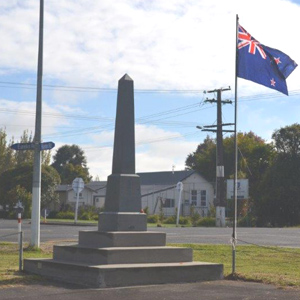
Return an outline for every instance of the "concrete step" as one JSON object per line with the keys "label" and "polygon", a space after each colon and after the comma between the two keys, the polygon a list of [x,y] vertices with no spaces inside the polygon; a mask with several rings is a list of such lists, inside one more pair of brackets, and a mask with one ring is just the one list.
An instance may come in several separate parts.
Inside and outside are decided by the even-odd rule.
{"label": "concrete step", "polygon": [[157,246],[165,246],[166,242],[166,234],[157,232],[139,231],[136,232],[132,231],[128,232],[124,231],[114,232],[88,231],[86,230],[84,231],[79,231],[79,245],[87,247],[95,248],[110,247],[128,247]]}
{"label": "concrete step", "polygon": [[55,280],[99,288],[110,287],[127,286],[148,285],[153,284],[176,283],[204,281],[215,280],[219,280],[223,278],[223,265],[219,264],[215,264],[198,262],[174,263],[138,264],[130,264],[96,265],[78,264],[48,259],[24,259],[24,271],[48,277]]}
{"label": "concrete step", "polygon": [[99,265],[118,264],[147,263],[156,263],[187,262],[191,262],[193,258],[192,248],[170,247],[161,246],[159,247],[124,247],[102,248],[95,248],[83,247],[80,245],[63,245],[61,246],[55,245],[53,249],[53,260],[76,262]]}

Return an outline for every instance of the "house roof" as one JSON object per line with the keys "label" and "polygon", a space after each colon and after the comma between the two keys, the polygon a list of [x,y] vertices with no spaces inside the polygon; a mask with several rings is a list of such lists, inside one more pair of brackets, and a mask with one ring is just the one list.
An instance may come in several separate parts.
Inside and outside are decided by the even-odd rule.
{"label": "house roof", "polygon": [[[137,173],[140,178],[140,182],[141,186],[150,185],[156,185],[161,187],[159,189],[169,188],[173,188],[179,182],[184,180],[196,172],[197,171],[191,170],[185,170],[181,171],[165,171],[157,172]],[[105,181],[93,181],[85,185],[85,187],[95,192],[105,188],[108,182]],[[68,191],[72,189],[72,185],[58,185],[56,188],[56,192]]]}
{"label": "house roof", "polygon": [[[95,181],[85,184],[85,188],[87,188],[95,192],[102,189],[106,187],[107,182],[105,181]],[[56,188],[56,192],[63,192],[67,191],[72,190],[72,185],[58,185]]]}
{"label": "house roof", "polygon": [[170,171],[152,172],[142,173],[138,173],[136,174],[140,176],[140,181],[141,185],[175,185],[180,181],[182,181],[196,172],[193,170],[184,170],[182,171]]}

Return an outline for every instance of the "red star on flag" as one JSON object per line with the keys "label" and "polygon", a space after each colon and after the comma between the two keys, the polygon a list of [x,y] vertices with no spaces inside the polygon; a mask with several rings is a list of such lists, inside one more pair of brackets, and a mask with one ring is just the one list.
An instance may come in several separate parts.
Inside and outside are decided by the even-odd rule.
{"label": "red star on flag", "polygon": [[281,63],[280,58],[281,57],[275,58],[274,56],[274,59],[277,65],[280,63]]}
{"label": "red star on flag", "polygon": [[275,81],[273,77],[270,81],[271,81],[271,85],[275,87],[276,82]]}

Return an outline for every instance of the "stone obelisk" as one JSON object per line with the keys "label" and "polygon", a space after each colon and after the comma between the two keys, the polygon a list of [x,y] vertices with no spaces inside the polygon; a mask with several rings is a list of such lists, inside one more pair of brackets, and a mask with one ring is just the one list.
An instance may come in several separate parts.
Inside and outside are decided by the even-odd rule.
{"label": "stone obelisk", "polygon": [[135,138],[134,103],[134,84],[132,79],[126,74],[118,82],[117,110],[116,115],[112,172],[108,177],[105,204],[105,212],[99,215],[98,231],[143,231],[147,230],[146,214],[141,213],[141,200],[140,181],[139,176],[135,174]]}

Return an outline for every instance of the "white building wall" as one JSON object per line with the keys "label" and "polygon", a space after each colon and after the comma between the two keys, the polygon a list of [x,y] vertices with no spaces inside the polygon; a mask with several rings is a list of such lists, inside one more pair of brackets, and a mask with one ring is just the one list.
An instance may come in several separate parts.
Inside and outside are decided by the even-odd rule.
{"label": "white building wall", "polygon": [[[207,216],[211,207],[213,207],[214,193],[213,186],[199,174],[195,173],[186,179],[182,181],[183,185],[183,189],[181,202],[180,213],[182,215],[190,215],[191,205],[194,204],[194,209],[202,216]],[[176,187],[166,190],[166,186],[161,186],[161,191],[150,194],[149,193],[154,190],[154,191],[159,189],[159,186],[144,186],[142,189],[142,195],[149,194],[146,196],[142,197],[142,207],[144,208],[148,207],[149,214],[159,214],[161,211],[161,207],[162,205],[162,210],[165,216],[175,215],[176,211],[176,207],[178,206],[179,193],[176,189]],[[192,191],[196,191],[196,201],[192,202]],[[174,207],[165,207],[170,203],[171,201]],[[205,204],[204,202],[204,192],[205,194]],[[201,202],[201,195],[203,198]]]}

